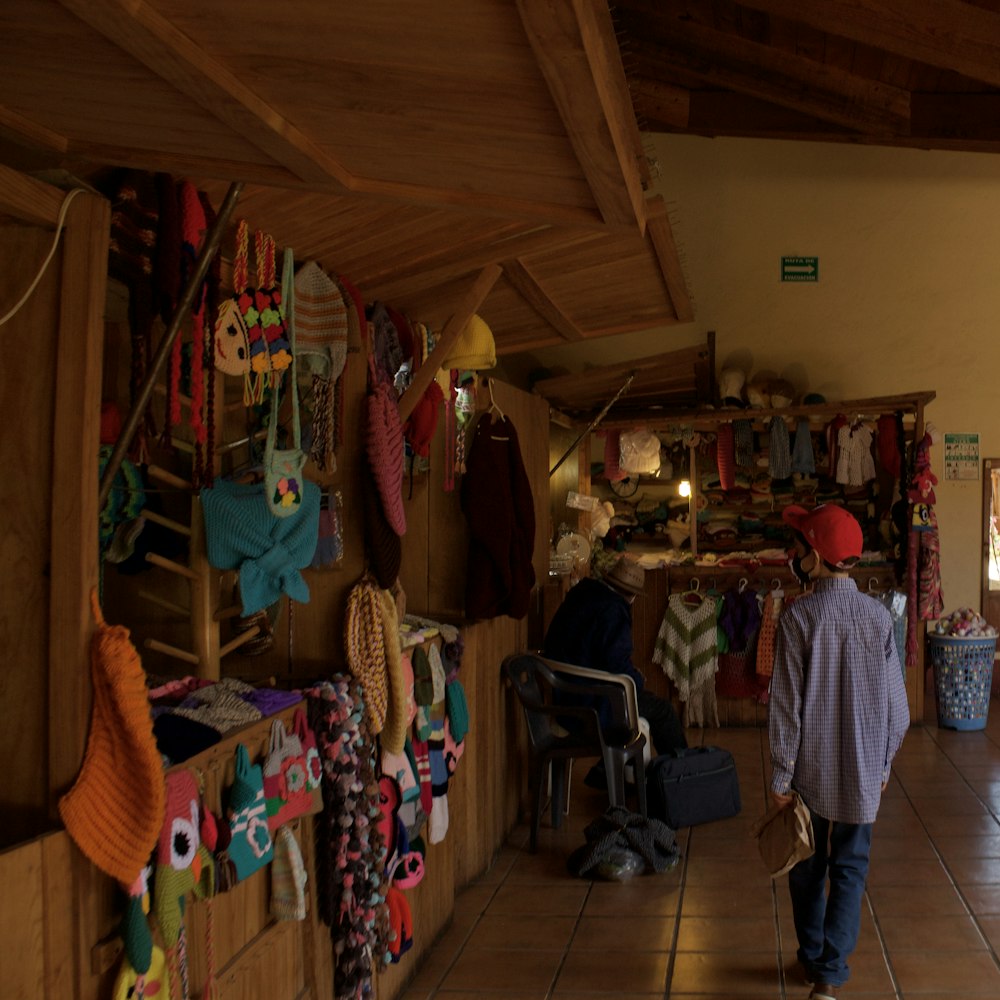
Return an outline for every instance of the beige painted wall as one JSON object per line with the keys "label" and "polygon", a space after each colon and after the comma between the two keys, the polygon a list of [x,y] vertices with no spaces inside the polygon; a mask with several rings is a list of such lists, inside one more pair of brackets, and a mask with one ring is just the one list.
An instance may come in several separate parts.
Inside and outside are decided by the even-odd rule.
{"label": "beige painted wall", "polygon": [[[718,366],[737,361],[752,373],[767,369],[791,379],[800,391],[819,391],[831,400],[935,390],[926,418],[942,432],[979,432],[982,456],[1000,456],[1000,427],[994,383],[1000,355],[1000,158],[986,155],[871,148],[842,145],[655,136],[648,143],[662,170],[655,189],[668,201],[697,317],[691,325],[610,339],[587,347],[587,362],[600,363],[684,346],[715,329]],[[981,482],[943,481],[943,447],[932,449],[932,468],[942,481],[937,490],[945,607],[979,606]],[[818,256],[821,278],[816,284],[780,282],[780,258],[787,255]],[[540,353],[538,364],[574,366],[569,351]]]}

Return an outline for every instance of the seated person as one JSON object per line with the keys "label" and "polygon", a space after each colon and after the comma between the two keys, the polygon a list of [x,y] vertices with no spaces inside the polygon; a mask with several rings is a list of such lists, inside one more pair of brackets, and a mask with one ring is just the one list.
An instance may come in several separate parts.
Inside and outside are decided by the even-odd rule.
{"label": "seated person", "polygon": [[[671,702],[645,689],[643,675],[632,662],[633,650],[631,608],[634,598],[644,591],[644,569],[637,564],[622,557],[601,580],[585,578],[571,588],[553,617],[544,638],[543,655],[554,660],[632,677],[636,685],[639,714],[648,722],[654,753],[661,754],[688,746],[682,726]],[[588,776],[588,784],[599,784],[601,768],[599,764]]]}

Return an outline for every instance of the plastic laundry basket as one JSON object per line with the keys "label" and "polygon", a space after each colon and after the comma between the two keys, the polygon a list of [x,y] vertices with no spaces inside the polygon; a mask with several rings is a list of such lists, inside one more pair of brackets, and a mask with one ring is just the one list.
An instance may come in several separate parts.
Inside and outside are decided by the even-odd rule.
{"label": "plastic laundry basket", "polygon": [[935,683],[938,726],[963,731],[984,729],[987,723],[994,657],[997,643],[997,637],[975,637],[941,636],[932,634],[928,636]]}

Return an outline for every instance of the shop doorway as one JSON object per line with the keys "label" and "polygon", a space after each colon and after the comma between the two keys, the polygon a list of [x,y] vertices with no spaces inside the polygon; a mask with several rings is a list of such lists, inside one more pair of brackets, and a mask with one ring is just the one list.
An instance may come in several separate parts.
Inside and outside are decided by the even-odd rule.
{"label": "shop doorway", "polygon": [[981,612],[989,623],[1000,630],[1000,458],[983,460],[983,554]]}

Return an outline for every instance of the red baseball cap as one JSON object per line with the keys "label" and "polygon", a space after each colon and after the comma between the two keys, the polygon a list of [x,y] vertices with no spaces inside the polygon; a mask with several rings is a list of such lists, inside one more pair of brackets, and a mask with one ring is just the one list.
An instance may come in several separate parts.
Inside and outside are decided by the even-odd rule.
{"label": "red baseball cap", "polygon": [[822,504],[811,510],[795,505],[784,508],[782,515],[784,522],[802,534],[806,540],[819,554],[824,561],[838,566],[849,557],[861,557],[863,545],[863,533],[858,521],[843,508],[834,504]]}

